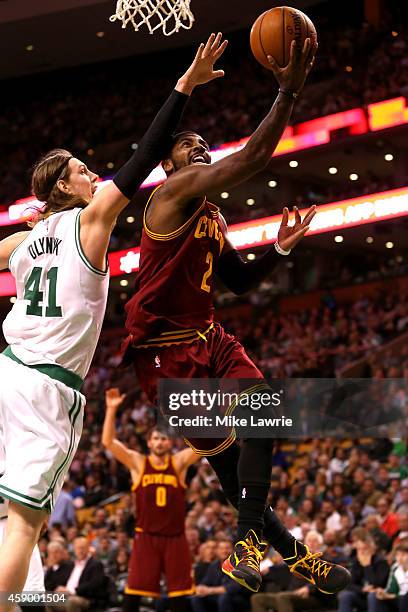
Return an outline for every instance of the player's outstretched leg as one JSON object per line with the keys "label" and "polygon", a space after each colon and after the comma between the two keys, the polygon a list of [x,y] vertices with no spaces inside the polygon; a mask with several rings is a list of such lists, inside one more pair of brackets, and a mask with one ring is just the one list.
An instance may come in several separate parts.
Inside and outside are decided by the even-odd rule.
{"label": "player's outstretched leg", "polygon": [[239,458],[237,471],[239,486],[238,513],[238,527],[237,540],[233,552],[223,564],[222,570],[238,583],[254,592],[258,592],[262,579],[259,567],[267,545],[262,542],[264,523],[264,513],[270,486],[270,481],[272,466],[272,456],[273,444],[271,439],[244,439]]}
{"label": "player's outstretched leg", "polygon": [[[31,556],[35,545],[39,537],[42,525],[47,515],[45,511],[30,509],[14,502],[10,501],[8,512],[7,527],[6,536],[0,550],[0,592],[21,592],[27,577]],[[4,602],[0,602],[0,612],[7,612],[13,610],[15,606],[14,604],[8,605]]]}
{"label": "player's outstretched leg", "polygon": [[[312,554],[304,544],[294,538],[280,520],[272,508],[267,507],[264,513],[264,528],[263,533],[264,537],[282,556],[292,572],[298,576],[313,584],[321,591],[327,593],[337,593],[346,587],[350,581],[350,574],[347,569],[320,559],[321,553]],[[238,478],[238,465],[240,457],[240,450],[237,444],[233,444],[228,449],[217,455],[207,458],[218,477],[225,495],[234,508],[238,508],[240,484]]]}

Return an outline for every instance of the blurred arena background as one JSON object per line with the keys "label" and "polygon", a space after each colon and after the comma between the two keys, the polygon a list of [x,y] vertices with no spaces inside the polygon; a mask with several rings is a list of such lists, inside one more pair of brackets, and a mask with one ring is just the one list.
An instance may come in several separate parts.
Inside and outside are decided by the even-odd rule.
{"label": "blurred arena background", "polygon": [[[318,30],[319,48],[316,64],[277,151],[266,170],[231,192],[210,194],[211,200],[221,206],[235,243],[249,260],[257,257],[274,238],[276,218],[284,206],[319,204],[319,222],[292,256],[283,259],[258,291],[237,299],[220,286],[217,295],[217,315],[228,331],[237,335],[255,360],[270,377],[366,377],[395,379],[393,404],[408,417],[407,398],[402,380],[408,378],[408,138],[408,25],[406,5],[398,1],[360,0],[351,3],[305,0],[291,2],[310,16]],[[25,227],[21,216],[30,198],[29,168],[40,155],[51,148],[66,146],[106,180],[127,157],[193,55],[194,47],[212,31],[222,31],[231,42],[221,63],[227,76],[195,92],[182,125],[201,132],[217,155],[233,150],[253,129],[274,100],[277,89],[273,76],[261,68],[252,57],[248,44],[249,28],[259,13],[280,3],[263,0],[193,0],[194,27],[170,37],[134,31],[109,22],[115,3],[97,0],[4,0],[0,1],[0,75],[2,91],[0,102],[0,239]],[[46,547],[51,539],[60,542],[63,555],[71,555],[74,536],[83,532],[111,579],[112,591],[104,609],[120,606],[134,522],[128,473],[100,446],[105,388],[115,385],[128,394],[117,425],[120,436],[132,449],[146,450],[145,434],[155,421],[155,410],[138,390],[132,370],[117,371],[125,305],[137,274],[142,207],[161,176],[155,171],[117,223],[110,246],[111,288],[103,334],[84,391],[88,400],[83,437],[64,490],[64,513],[53,518],[40,546],[46,568],[54,563]],[[351,565],[355,556],[354,541],[374,538],[377,554],[392,564],[394,544],[408,537],[408,478],[407,439],[282,440],[276,449],[270,499],[293,533],[323,538],[327,555]],[[235,518],[205,460],[189,470],[187,533],[199,585],[209,564],[225,557],[225,540],[233,541]],[[0,272],[0,321],[6,315],[15,292],[10,274]],[[282,590],[287,586],[272,551],[273,564],[265,577],[266,589]],[[250,596],[244,594],[229,610],[251,610]],[[215,602],[208,610],[227,612]],[[164,585],[161,609],[167,610]],[[146,609],[156,609],[148,599]]]}

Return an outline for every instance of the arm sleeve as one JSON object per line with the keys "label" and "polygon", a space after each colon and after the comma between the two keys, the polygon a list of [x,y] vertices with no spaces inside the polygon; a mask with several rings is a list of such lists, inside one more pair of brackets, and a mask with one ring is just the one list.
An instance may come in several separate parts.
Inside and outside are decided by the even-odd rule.
{"label": "arm sleeve", "polygon": [[278,256],[274,247],[272,247],[257,260],[250,262],[245,262],[240,255],[237,250],[233,249],[222,255],[218,262],[217,275],[227,288],[237,295],[241,295],[254,288],[266,277],[270,274],[277,261]]}
{"label": "arm sleeve", "polygon": [[132,156],[120,169],[113,178],[113,181],[126,198],[131,199],[144,181],[150,173],[162,159],[170,144],[172,135],[178,127],[188,100],[190,96],[174,90],[171,94],[158,113],[140,142],[138,148]]}

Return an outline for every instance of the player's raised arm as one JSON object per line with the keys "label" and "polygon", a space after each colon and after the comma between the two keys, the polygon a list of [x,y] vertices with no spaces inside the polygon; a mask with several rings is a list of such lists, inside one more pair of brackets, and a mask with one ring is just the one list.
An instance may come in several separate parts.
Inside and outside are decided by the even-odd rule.
{"label": "player's raised arm", "polygon": [[117,410],[122,404],[126,396],[120,393],[119,389],[115,388],[107,389],[105,396],[106,402],[106,412],[103,426],[102,437],[102,443],[112,454],[116,459],[128,467],[129,470],[134,470],[138,468],[138,463],[144,458],[141,454],[130,449],[116,438],[116,430],[115,423]]}
{"label": "player's raised arm", "polygon": [[269,275],[277,262],[277,253],[287,256],[308,231],[310,224],[316,213],[316,206],[312,206],[302,220],[299,210],[294,206],[295,223],[289,227],[289,210],[285,207],[283,211],[282,220],[275,245],[255,261],[244,261],[238,251],[234,249],[231,243],[227,240],[216,270],[217,275],[228,289],[237,295],[241,295],[253,289]]}
{"label": "player's raised arm", "polygon": [[223,70],[214,70],[214,64],[222,55],[227,45],[227,41],[222,41],[222,33],[212,34],[204,46],[203,42],[199,47],[193,62],[186,72],[179,80],[175,88],[155,118],[139,144],[138,148],[132,156],[117,173],[114,177],[112,183],[97,193],[83,216],[83,220],[101,218],[110,226],[130,200],[150,173],[161,160],[164,152],[168,146],[172,135],[176,129],[182,117],[188,98],[196,86],[207,83],[224,75]]}
{"label": "player's raised arm", "polygon": [[227,41],[222,41],[222,34],[212,34],[205,45],[201,44],[191,65],[184,75],[180,78],[174,90],[157,115],[132,156],[116,174],[112,182],[98,192],[80,216],[80,240],[82,249],[93,266],[100,270],[105,270],[105,256],[113,227],[118,216],[156,165],[160,162],[180,121],[189,96],[195,87],[223,76],[223,71],[214,69],[214,65],[226,48]]}
{"label": "player's raised arm", "polygon": [[160,201],[177,198],[178,204],[186,203],[197,197],[204,196],[209,191],[215,191],[236,185],[263,169],[268,163],[281,137],[290,117],[295,99],[302,88],[313,63],[317,47],[308,37],[305,41],[302,52],[297,52],[295,41],[292,45],[289,64],[283,69],[279,68],[273,58],[268,58],[280,87],[278,95],[270,111],[242,150],[223,159],[213,164],[191,164],[171,174],[156,196]]}
{"label": "player's raised arm", "polygon": [[8,268],[9,263],[9,259],[12,253],[27,236],[31,232],[27,231],[21,231],[23,232],[18,232],[0,241],[0,270]]}

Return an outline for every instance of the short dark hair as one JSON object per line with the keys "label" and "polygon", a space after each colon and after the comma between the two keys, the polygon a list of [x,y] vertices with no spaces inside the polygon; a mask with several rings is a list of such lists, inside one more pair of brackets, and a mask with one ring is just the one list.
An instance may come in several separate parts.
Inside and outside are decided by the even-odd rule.
{"label": "short dark hair", "polygon": [[408,552],[408,538],[404,538],[399,542],[397,544],[394,548],[394,552],[400,551],[403,552]]}
{"label": "short dark hair", "polygon": [[170,435],[168,431],[162,426],[154,426],[149,430],[147,435],[147,439],[150,440],[153,434],[157,432],[158,434],[167,438],[170,438]]}
{"label": "short dark hair", "polygon": [[170,137],[165,153],[162,160],[169,159],[174,146],[182,139],[189,136],[193,136],[197,135],[197,132],[190,130],[185,130],[187,131],[182,131],[174,134]]}

